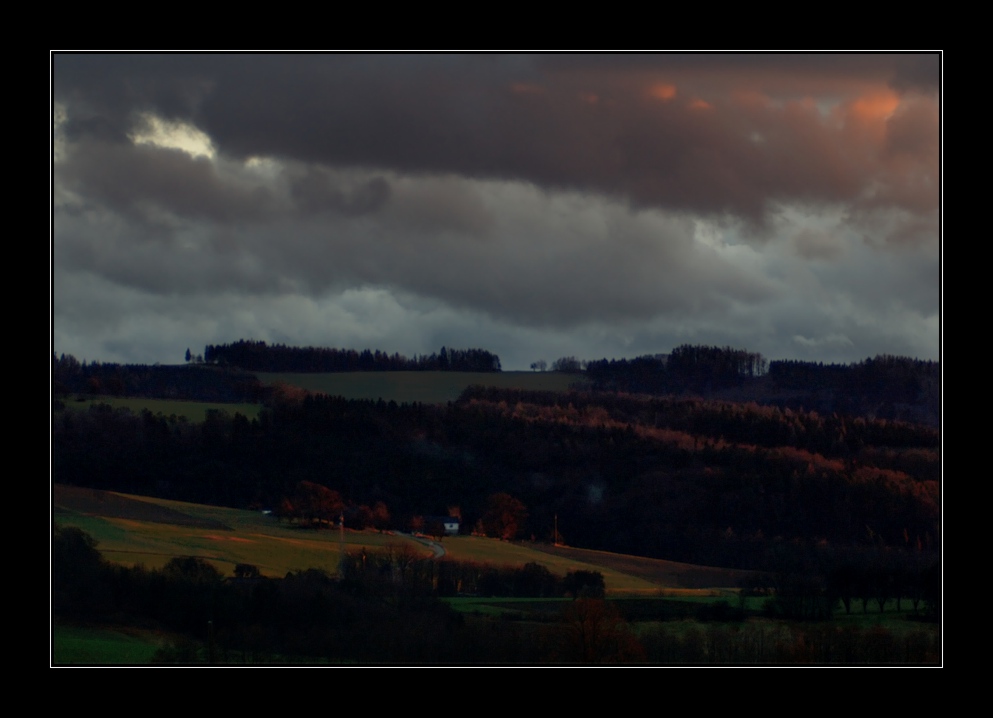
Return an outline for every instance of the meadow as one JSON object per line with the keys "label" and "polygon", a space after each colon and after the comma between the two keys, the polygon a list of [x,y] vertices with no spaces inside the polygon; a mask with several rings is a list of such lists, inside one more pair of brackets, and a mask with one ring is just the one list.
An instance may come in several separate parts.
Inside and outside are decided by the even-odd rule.
{"label": "meadow", "polygon": [[[268,386],[281,382],[311,392],[339,396],[352,400],[381,400],[402,403],[422,403],[441,404],[456,400],[467,387],[474,385],[502,388],[544,391],[566,391],[577,382],[585,382],[584,376],[557,372],[501,372],[497,373],[475,372],[408,371],[402,372],[288,373],[256,373],[262,383]],[[204,421],[208,411],[222,411],[232,415],[239,413],[251,420],[257,418],[262,404],[187,401],[155,398],[80,395],[64,402],[68,410],[87,410],[93,405],[106,404],[116,409],[125,408],[138,415],[146,409],[155,415],[183,417],[190,422],[199,423]]]}
{"label": "meadow", "polygon": [[[98,549],[108,561],[125,565],[142,564],[149,568],[161,568],[173,557],[195,555],[208,561],[224,575],[233,575],[234,566],[241,563],[255,564],[263,575],[282,578],[288,572],[316,568],[336,573],[341,552],[374,551],[396,543],[411,545],[424,557],[433,555],[428,542],[401,533],[345,530],[343,543],[340,531],[305,529],[260,512],[211,506],[60,485],[53,486],[54,519],[61,525],[79,527],[98,541]],[[598,571],[603,574],[609,596],[659,596],[663,591],[672,596],[715,596],[736,585],[736,572],[722,569],[707,569],[712,580],[710,586],[699,586],[699,567],[659,560],[523,542],[516,543],[475,536],[446,537],[440,544],[450,559],[504,566],[519,566],[534,561],[560,576],[572,571]]]}
{"label": "meadow", "polygon": [[268,386],[280,381],[313,392],[343,397],[347,399],[395,401],[399,403],[444,403],[456,400],[467,387],[474,385],[511,389],[542,391],[567,391],[575,382],[585,382],[583,375],[555,372],[482,372],[400,371],[394,372],[292,373],[256,373],[258,379]]}
{"label": "meadow", "polygon": [[375,531],[345,531],[343,545],[338,531],[303,529],[258,511],[233,509],[55,485],[53,489],[54,520],[61,525],[80,528],[96,539],[98,549],[107,561],[124,565],[142,564],[149,568],[160,568],[176,556],[194,556],[205,559],[226,576],[231,576],[237,563],[257,565],[262,575],[281,578],[289,572],[317,568],[333,573],[337,571],[341,550],[358,551],[365,547],[371,551],[391,543],[410,543],[422,556],[431,556],[430,550],[412,539]]}
{"label": "meadow", "polygon": [[[935,663],[940,655],[940,628],[910,620],[907,601],[899,613],[891,603],[883,614],[873,602],[865,614],[859,602],[851,616],[835,610],[832,622],[801,623],[764,617],[765,596],[740,597],[734,586],[744,572],[558,546],[503,541],[472,536],[456,536],[438,542],[452,560],[518,567],[535,561],[560,577],[571,571],[600,571],[606,580],[607,596],[646,650],[643,659],[651,663]],[[117,564],[160,568],[176,556],[196,556],[209,562],[225,576],[232,576],[237,563],[253,564],[271,578],[315,567],[334,575],[342,550],[354,553],[409,545],[424,559],[434,554],[432,540],[387,532],[345,530],[343,540],[339,531],[303,529],[263,513],[59,485],[53,487],[53,519],[63,526],[78,527],[93,536],[104,559]],[[204,641],[137,625],[87,625],[56,623],[52,628],[53,664],[137,665],[158,662],[204,662]],[[558,624],[571,598],[500,598],[461,596],[441,599],[469,621],[495,621],[519,633]],[[311,659],[273,656],[274,662],[297,662]]]}
{"label": "meadow", "polygon": [[128,628],[111,628],[69,625],[56,627],[52,635],[53,663],[59,665],[143,665],[151,663],[158,651],[174,638],[157,631]]}
{"label": "meadow", "polygon": [[257,418],[262,404],[184,401],[178,400],[137,397],[97,396],[65,400],[65,407],[70,410],[88,410],[91,405],[106,404],[116,409],[124,408],[138,415],[146,409],[155,415],[185,417],[188,422],[203,423],[208,411],[214,410],[226,412],[231,415],[240,413],[250,420]]}

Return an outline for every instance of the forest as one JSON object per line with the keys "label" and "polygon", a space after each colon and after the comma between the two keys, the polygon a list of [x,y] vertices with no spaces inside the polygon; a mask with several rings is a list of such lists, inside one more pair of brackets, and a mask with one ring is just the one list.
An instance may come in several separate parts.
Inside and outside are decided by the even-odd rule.
{"label": "forest", "polygon": [[364,371],[439,371],[494,372],[501,370],[499,356],[482,349],[461,350],[443,347],[438,353],[409,359],[397,353],[391,355],[379,350],[353,350],[309,347],[303,348],[275,345],[269,346],[265,342],[241,340],[232,344],[208,345],[202,357],[206,363],[237,367],[248,371],[271,372],[341,372]]}
{"label": "forest", "polygon": [[338,491],[346,504],[372,507],[381,501],[400,522],[418,514],[444,514],[447,506],[460,505],[470,530],[483,514],[486,497],[503,491],[524,502],[530,514],[519,535],[547,540],[556,514],[561,532],[572,545],[679,560],[747,568],[760,564],[769,546],[778,542],[937,547],[939,541],[940,433],[922,424],[700,399],[583,392],[539,393],[477,388],[450,405],[400,405],[291,392],[270,392],[258,420],[212,411],[202,425],[97,406],[86,412],[56,411],[52,418],[52,480],[63,483],[223,505],[278,508],[304,480]]}
{"label": "forest", "polygon": [[[777,383],[782,390],[837,391],[853,406],[893,407],[906,412],[931,402],[936,364],[882,358],[843,369],[765,360],[746,351],[722,358],[719,352],[677,352],[677,358],[586,364],[595,388],[556,393],[471,387],[457,400],[443,405],[350,400],[279,386],[264,388],[241,367],[201,363],[178,367],[117,367],[53,357],[52,482],[231,507],[268,509],[283,520],[331,524],[341,514],[349,527],[408,528],[422,516],[444,516],[456,506],[463,530],[515,541],[565,542],[571,546],[693,563],[761,571],[773,577],[780,615],[809,619],[824,617],[828,600],[850,611],[853,601],[905,599],[939,616],[941,528],[941,437],[937,425],[864,414],[717,398],[724,377]],[[84,411],[68,409],[73,394],[104,390],[112,378],[118,390],[178,395],[255,397],[264,404],[257,419],[215,410],[202,423],[97,404]],[[650,371],[685,381],[681,391],[625,392]],[[495,520],[509,505],[513,520]]]}

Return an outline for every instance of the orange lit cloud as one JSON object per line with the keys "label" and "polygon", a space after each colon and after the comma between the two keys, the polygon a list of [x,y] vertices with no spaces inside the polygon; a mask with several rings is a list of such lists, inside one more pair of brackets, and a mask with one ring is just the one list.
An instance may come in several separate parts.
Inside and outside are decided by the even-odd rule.
{"label": "orange lit cloud", "polygon": [[659,100],[666,101],[673,99],[678,91],[675,85],[663,83],[655,85],[649,90],[649,95],[654,98]]}
{"label": "orange lit cloud", "polygon": [[851,103],[849,107],[849,112],[853,117],[865,121],[878,121],[887,119],[896,109],[900,103],[899,97],[891,91],[880,91],[860,97]]}

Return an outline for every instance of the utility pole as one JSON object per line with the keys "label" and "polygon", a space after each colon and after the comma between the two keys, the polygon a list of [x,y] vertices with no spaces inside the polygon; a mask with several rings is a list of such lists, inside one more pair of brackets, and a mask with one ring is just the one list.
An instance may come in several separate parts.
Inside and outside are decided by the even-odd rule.
{"label": "utility pole", "polygon": [[339,578],[344,578],[343,571],[345,554],[344,527],[344,521],[343,510],[339,517],[340,532],[339,549],[339,561],[338,572]]}

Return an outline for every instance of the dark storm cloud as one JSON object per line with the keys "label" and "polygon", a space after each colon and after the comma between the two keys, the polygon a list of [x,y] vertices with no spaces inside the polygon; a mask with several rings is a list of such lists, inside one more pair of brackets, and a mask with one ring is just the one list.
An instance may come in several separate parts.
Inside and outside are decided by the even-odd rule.
{"label": "dark storm cloud", "polygon": [[[63,98],[85,93],[88,114],[102,112],[122,123],[138,109],[153,108],[169,117],[184,116],[208,133],[221,151],[237,157],[271,155],[327,164],[379,168],[414,173],[452,173],[479,178],[520,179],[548,187],[605,192],[640,205],[738,216],[761,222],[772,203],[798,200],[829,203],[859,200],[871,187],[882,149],[876,139],[864,137],[852,148],[852,116],[828,122],[816,106],[771,101],[778,89],[818,88],[825,83],[852,81],[904,87],[931,86],[927,69],[937,66],[937,56],[772,55],[548,56],[150,56],[114,58],[59,58],[56,63],[57,94]],[[735,77],[747,77],[749,86],[769,97],[747,102],[728,94]],[[704,97],[695,93],[713,86],[713,77],[723,78],[723,90]],[[651,94],[657,83],[671,83],[670,97]],[[878,200],[901,206],[907,196],[892,193]]]}
{"label": "dark storm cloud", "polygon": [[[574,326],[590,321],[614,321],[677,314],[687,318],[720,309],[733,299],[758,302],[769,294],[764,280],[730,264],[724,257],[694,242],[691,221],[664,219],[653,214],[633,215],[617,207],[579,195],[550,198],[508,189],[497,205],[502,209],[487,233],[479,237],[424,232],[421,236],[386,232],[375,250],[377,261],[368,263],[367,281],[398,286],[423,295],[438,297],[452,305],[481,310],[516,323],[533,326]],[[364,255],[358,246],[345,254],[355,258]]]}
{"label": "dark storm cloud", "polygon": [[353,186],[342,186],[326,171],[319,167],[310,166],[299,172],[288,173],[290,194],[299,208],[308,213],[335,212],[342,212],[346,214],[359,215],[375,211],[382,207],[389,199],[391,191],[388,181],[382,177],[376,177]]}
{"label": "dark storm cloud", "polygon": [[[375,346],[411,354],[471,340],[525,366],[538,358],[620,356],[660,352],[685,342],[740,345],[775,358],[860,359],[883,351],[937,356],[939,134],[936,56],[846,55],[597,55],[59,56],[55,58],[54,266],[55,334],[66,352],[78,341],[91,358],[156,361],[158,348],[252,337],[288,343]],[[178,150],[183,132],[203,145]]]}
{"label": "dark storm cloud", "polygon": [[253,185],[220,177],[214,163],[204,157],[194,158],[182,151],[146,145],[134,145],[88,140],[73,144],[59,168],[59,178],[64,186],[125,214],[147,214],[151,208],[167,211],[182,217],[223,222],[242,222],[261,219],[271,201],[269,190],[259,184]]}
{"label": "dark storm cloud", "polygon": [[939,56],[935,53],[820,54],[816,53],[721,53],[711,54],[689,53],[637,53],[608,55],[563,53],[535,56],[534,61],[538,66],[551,71],[681,71],[704,72],[711,75],[727,77],[736,73],[753,76],[757,74],[792,75],[809,83],[811,77],[834,78],[849,80],[869,77],[881,80],[901,89],[914,88],[935,90],[941,78]]}

